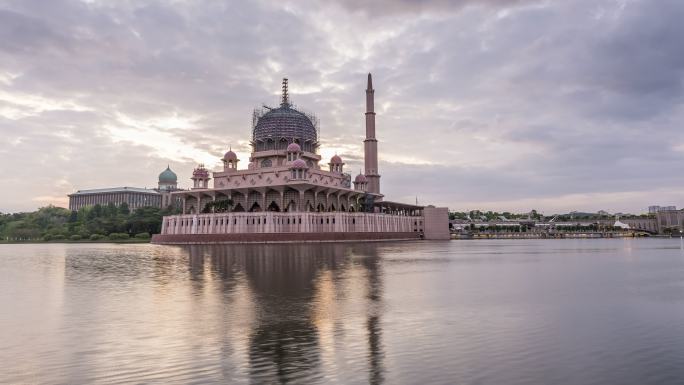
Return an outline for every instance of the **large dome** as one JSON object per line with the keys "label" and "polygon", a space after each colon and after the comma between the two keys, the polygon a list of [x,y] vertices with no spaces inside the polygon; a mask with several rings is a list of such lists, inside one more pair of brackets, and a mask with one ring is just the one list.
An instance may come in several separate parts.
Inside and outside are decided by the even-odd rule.
{"label": "large dome", "polygon": [[317,124],[314,117],[297,110],[290,104],[287,92],[287,79],[283,79],[283,95],[280,107],[276,108],[270,108],[255,111],[253,122],[252,140],[255,151],[278,150],[285,150],[288,144],[294,142],[298,143],[303,151],[315,152],[318,145]]}
{"label": "large dome", "polygon": [[311,119],[305,114],[295,109],[288,105],[281,105],[281,107],[270,110],[257,119],[253,132],[253,141],[265,141],[269,140],[278,141],[282,139],[290,141],[294,139],[301,143],[317,141],[317,131]]}

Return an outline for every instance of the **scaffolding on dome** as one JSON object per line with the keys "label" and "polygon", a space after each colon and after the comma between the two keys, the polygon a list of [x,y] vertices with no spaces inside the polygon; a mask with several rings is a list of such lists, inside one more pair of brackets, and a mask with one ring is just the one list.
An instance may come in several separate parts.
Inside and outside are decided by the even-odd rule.
{"label": "scaffolding on dome", "polygon": [[251,143],[254,151],[283,150],[292,142],[298,143],[304,151],[316,153],[319,146],[319,119],[315,114],[299,110],[289,99],[288,86],[288,80],[284,77],[282,85],[282,92],[281,103],[279,107],[271,107],[264,104],[260,107],[254,109],[252,116],[252,138]]}

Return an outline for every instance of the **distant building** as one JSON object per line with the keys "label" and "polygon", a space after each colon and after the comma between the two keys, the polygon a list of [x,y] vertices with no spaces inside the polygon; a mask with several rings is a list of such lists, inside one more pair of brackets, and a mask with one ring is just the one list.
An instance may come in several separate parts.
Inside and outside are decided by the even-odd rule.
{"label": "distant building", "polygon": [[666,232],[666,229],[678,231],[680,232],[684,230],[684,210],[663,210],[661,209],[655,213],[659,232],[662,233]]}
{"label": "distant building", "polygon": [[657,212],[664,211],[674,211],[676,210],[676,206],[664,206],[652,205],[654,206],[649,206],[648,210],[649,214],[656,214]]}
{"label": "distant building", "polygon": [[177,186],[177,175],[167,166],[166,170],[159,174],[158,183],[158,188],[154,189],[131,187],[120,187],[79,190],[75,193],[69,194],[69,209],[73,211],[77,211],[86,206],[93,206],[97,204],[104,205],[112,203],[118,206],[124,203],[128,205],[131,210],[149,206],[162,208],[170,206],[174,203],[179,206],[180,201],[172,199],[171,192],[179,190]]}
{"label": "distant building", "polygon": [[651,233],[655,233],[659,232],[657,222],[654,217],[637,217],[635,218],[619,218],[619,221],[629,226],[630,229],[635,230],[640,230],[647,231]]}

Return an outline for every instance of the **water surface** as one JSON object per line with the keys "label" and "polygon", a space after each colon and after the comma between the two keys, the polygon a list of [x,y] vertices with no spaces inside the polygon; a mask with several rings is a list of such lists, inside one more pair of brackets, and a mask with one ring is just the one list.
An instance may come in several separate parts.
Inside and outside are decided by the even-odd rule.
{"label": "water surface", "polygon": [[684,384],[684,256],[679,239],[617,239],[613,240],[502,240],[300,245],[251,245],[178,247],[149,245],[69,244],[0,245],[0,382],[14,384],[220,383],[449,384]]}

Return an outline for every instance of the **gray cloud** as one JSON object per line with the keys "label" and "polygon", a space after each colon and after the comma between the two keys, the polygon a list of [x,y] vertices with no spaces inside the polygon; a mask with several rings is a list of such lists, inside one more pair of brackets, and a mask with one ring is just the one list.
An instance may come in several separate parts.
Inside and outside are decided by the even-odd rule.
{"label": "gray cloud", "polygon": [[374,1],[352,0],[343,0],[336,3],[343,5],[348,10],[354,12],[363,12],[376,17],[381,17],[388,14],[421,12],[436,13],[448,11],[457,11],[464,7],[476,5],[482,6],[503,7],[508,7],[524,3],[528,3],[539,0],[386,0]]}
{"label": "gray cloud", "polygon": [[320,116],[323,145],[343,155],[353,173],[361,166],[365,72],[374,72],[384,191],[390,199],[440,203],[456,209],[476,208],[561,210],[574,205],[581,210],[640,211],[649,204],[679,204],[684,187],[676,171],[684,161],[683,102],[684,49],[680,43],[684,5],[677,1],[614,0],[561,2],[535,1],[346,1],[336,4],[314,1],[286,3],[266,1],[248,2],[100,2],[26,0],[0,4],[0,132],[7,141],[0,149],[0,181],[2,185],[0,211],[28,210],[54,201],[75,189],[121,185],[153,186],[157,174],[169,163],[184,181],[197,161],[214,165],[229,145],[246,155],[252,109],[262,103],[276,104],[280,77],[289,76],[294,102]]}

